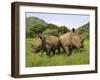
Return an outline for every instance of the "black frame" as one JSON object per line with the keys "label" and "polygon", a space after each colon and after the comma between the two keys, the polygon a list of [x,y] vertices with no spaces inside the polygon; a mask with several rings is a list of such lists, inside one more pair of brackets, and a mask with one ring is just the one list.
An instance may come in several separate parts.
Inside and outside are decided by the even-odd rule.
{"label": "black frame", "polygon": [[[97,45],[97,7],[95,6],[88,6],[72,5],[68,5],[56,4],[52,4],[36,3],[20,2],[13,2],[11,5],[11,76],[16,78],[27,77],[33,77],[48,76],[63,75],[67,75],[71,74],[70,75],[74,74],[78,74],[93,73],[97,73],[97,48],[98,50]],[[95,70],[87,71],[80,71],[70,72],[66,72],[50,73],[35,74],[31,74],[21,75],[19,73],[19,8],[21,5],[26,6],[39,6],[50,7],[65,8],[81,9],[84,9],[95,10],[95,33],[96,31],[95,38]]]}

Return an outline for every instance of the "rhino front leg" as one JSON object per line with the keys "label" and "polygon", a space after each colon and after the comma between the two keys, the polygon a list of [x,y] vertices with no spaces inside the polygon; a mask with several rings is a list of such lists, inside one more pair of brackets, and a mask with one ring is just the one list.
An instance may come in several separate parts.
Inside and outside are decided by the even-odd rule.
{"label": "rhino front leg", "polygon": [[49,50],[47,54],[47,56],[51,56],[51,50]]}
{"label": "rhino front leg", "polygon": [[58,47],[58,54],[60,54],[60,47]]}
{"label": "rhino front leg", "polygon": [[69,50],[67,46],[63,46],[64,51],[68,56],[69,54]]}

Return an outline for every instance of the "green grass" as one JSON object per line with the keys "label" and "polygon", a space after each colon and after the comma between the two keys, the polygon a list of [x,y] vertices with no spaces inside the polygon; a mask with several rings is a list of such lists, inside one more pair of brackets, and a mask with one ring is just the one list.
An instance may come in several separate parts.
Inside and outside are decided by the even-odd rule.
{"label": "green grass", "polygon": [[84,49],[79,49],[78,51],[74,52],[73,52],[71,56],[67,56],[66,54],[61,53],[60,55],[56,55],[51,57],[46,56],[44,52],[41,56],[41,52],[37,53],[33,53],[32,51],[32,47],[30,46],[37,40],[35,38],[31,39],[33,38],[27,38],[26,41],[26,67],[30,67],[43,66],[54,66],[69,65],[78,65],[85,64],[89,64],[89,40],[85,40],[84,45],[85,45]]}

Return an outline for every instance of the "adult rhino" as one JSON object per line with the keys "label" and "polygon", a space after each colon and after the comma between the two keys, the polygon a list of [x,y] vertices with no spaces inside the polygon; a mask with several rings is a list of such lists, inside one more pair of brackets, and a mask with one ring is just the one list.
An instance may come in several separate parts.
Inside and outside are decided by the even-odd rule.
{"label": "adult rhino", "polygon": [[74,27],[71,31],[64,34],[60,36],[60,40],[61,46],[66,54],[69,55],[71,54],[70,51],[71,50],[74,48],[78,48],[77,49],[85,47],[84,46],[83,44],[84,40],[84,39],[81,35],[79,29],[74,29]]}
{"label": "adult rhino", "polygon": [[[54,55],[57,49],[59,54],[60,50],[60,42],[58,37],[51,35],[47,36],[49,35],[40,35],[40,37],[42,44],[42,50],[47,52],[47,55],[50,56],[53,54]],[[52,54],[51,55],[51,53],[52,53]]]}

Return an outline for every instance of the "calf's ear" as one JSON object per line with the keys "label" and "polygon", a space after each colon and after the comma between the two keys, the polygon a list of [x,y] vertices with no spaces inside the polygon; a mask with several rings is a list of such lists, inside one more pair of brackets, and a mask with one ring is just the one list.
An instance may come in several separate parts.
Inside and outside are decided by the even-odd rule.
{"label": "calf's ear", "polygon": [[40,39],[42,39],[42,36],[39,36]]}
{"label": "calf's ear", "polygon": [[40,35],[39,37],[41,40],[45,40],[45,36],[44,35]]}
{"label": "calf's ear", "polygon": [[72,32],[75,32],[75,28],[72,28]]}

